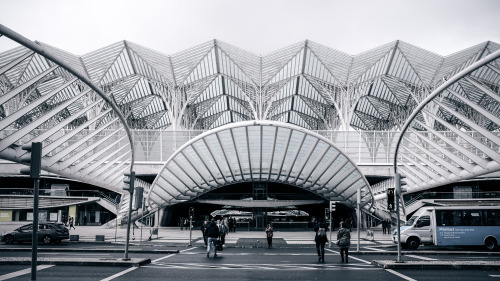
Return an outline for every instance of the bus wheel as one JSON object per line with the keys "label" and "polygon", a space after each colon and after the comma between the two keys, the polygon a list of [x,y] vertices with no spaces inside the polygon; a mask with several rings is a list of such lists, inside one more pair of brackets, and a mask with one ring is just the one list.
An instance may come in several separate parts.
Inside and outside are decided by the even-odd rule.
{"label": "bus wheel", "polygon": [[491,251],[495,250],[497,246],[497,242],[495,238],[491,237],[490,237],[485,240],[485,244],[484,244],[487,249],[487,250]]}
{"label": "bus wheel", "polygon": [[414,237],[410,237],[409,239],[408,237],[407,244],[406,242],[408,249],[417,249],[419,246],[420,242],[418,238]]}

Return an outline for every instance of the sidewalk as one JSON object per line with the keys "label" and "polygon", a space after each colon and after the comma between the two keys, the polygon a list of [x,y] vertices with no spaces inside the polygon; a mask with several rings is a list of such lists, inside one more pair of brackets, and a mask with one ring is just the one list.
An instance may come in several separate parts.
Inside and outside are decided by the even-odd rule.
{"label": "sidewalk", "polygon": [[[134,228],[130,230],[130,241],[131,251],[135,251],[133,247],[144,253],[153,252],[178,253],[189,246],[204,247],[203,238],[199,229],[187,230],[181,230],[177,227],[160,227],[157,234],[150,235],[152,228],[143,226],[141,240],[141,229]],[[373,265],[386,269],[401,269],[405,268],[420,269],[483,269],[487,270],[500,269],[500,260],[487,262],[475,260],[454,261],[432,260],[406,260],[401,263],[394,260],[372,260]],[[359,244],[364,250],[357,252],[358,238],[357,232],[354,228],[351,233],[351,255],[378,255],[382,253],[394,256],[397,252],[391,234],[383,234],[381,229],[370,229],[374,236],[371,236],[367,230],[360,231]],[[117,244],[125,244],[127,231],[125,228],[109,229],[99,226],[77,226],[69,232],[73,239],[67,243],[79,243],[100,244],[104,243]],[[232,248],[263,248],[268,247],[264,231],[244,231],[230,232],[226,237],[225,247]],[[314,247],[314,231],[274,231],[273,244],[276,248],[292,247]],[[39,264],[71,264],[75,265],[92,264],[97,264],[117,266],[139,266],[152,262],[148,259],[133,260],[113,259],[91,259],[57,260],[57,258],[45,258],[44,260],[38,259]],[[475,254],[466,252],[448,251],[428,251],[423,249],[415,251],[404,251],[403,255],[419,255]],[[29,264],[30,260],[26,258],[22,259],[16,258],[5,258],[0,260],[0,264]],[[19,223],[0,223],[0,232],[13,229],[20,226]],[[335,250],[336,230],[331,235],[331,248]],[[61,251],[63,248],[53,247],[44,251]],[[86,248],[78,249],[73,247],[73,251],[86,251]],[[488,254],[500,256],[500,251]],[[11,250],[7,248],[0,248],[5,251]],[[78,235],[78,241],[74,240]]]}
{"label": "sidewalk", "polygon": [[[187,229],[181,230],[177,227],[160,227],[157,234],[151,235],[153,228],[147,227],[142,229],[142,240],[141,237],[141,229],[134,228],[130,230],[130,243],[135,244],[148,244],[168,246],[186,246],[190,244],[194,246],[204,246],[202,234],[198,228],[191,231]],[[126,239],[126,228],[108,229],[97,226],[77,226],[75,230],[70,230],[70,235],[79,235],[79,242],[96,242],[96,235],[104,235],[104,242],[117,243],[125,243]],[[265,231],[256,231],[238,230],[227,234],[225,241],[227,247],[255,247],[267,245]],[[278,230],[274,232],[274,240],[282,246],[293,247],[301,246],[310,247],[315,246],[314,238],[315,234],[313,231],[280,231]],[[360,231],[360,246],[394,246],[391,234],[382,234],[382,231],[375,229],[373,231],[374,237],[368,236],[366,230]],[[351,241],[352,247],[357,246],[357,233],[354,228],[351,233]],[[331,242],[336,241],[337,230],[331,233]],[[244,240],[250,241],[254,244],[245,245]],[[327,234],[330,239],[330,233]]]}

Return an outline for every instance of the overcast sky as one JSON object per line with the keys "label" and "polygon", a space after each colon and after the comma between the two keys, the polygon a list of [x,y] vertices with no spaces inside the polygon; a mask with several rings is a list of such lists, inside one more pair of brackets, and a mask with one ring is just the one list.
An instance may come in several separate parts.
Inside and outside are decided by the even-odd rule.
{"label": "overcast sky", "polygon": [[[177,1],[129,0],[0,0],[0,23],[33,41],[37,40],[75,54],[82,55],[122,40],[127,40],[167,54],[173,54],[213,39],[217,39],[258,54],[265,54],[307,39],[326,46],[354,55],[398,39],[441,55],[447,55],[489,40],[500,43],[500,0],[494,0],[344,0],[340,1],[306,0],[181,0]],[[15,46],[10,40],[0,36],[0,52]]]}

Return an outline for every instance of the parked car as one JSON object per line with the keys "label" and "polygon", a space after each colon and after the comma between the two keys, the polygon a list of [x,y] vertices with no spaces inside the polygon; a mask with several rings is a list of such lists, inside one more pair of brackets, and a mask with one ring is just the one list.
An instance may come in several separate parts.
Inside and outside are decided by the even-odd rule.
{"label": "parked car", "polygon": [[[64,239],[69,239],[69,231],[64,224],[60,223],[52,222],[41,222],[38,224],[39,228],[37,232],[38,240],[44,244],[50,244],[53,242],[58,244]],[[20,227],[12,231],[3,233],[0,237],[0,241],[7,244],[11,244],[15,242],[32,242],[32,236],[33,224],[31,223]]]}

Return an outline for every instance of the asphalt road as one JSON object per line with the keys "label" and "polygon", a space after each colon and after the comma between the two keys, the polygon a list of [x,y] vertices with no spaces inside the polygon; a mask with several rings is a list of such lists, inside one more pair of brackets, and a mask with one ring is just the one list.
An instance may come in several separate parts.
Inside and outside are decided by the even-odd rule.
{"label": "asphalt road", "polygon": [[[438,269],[428,270],[387,270],[376,267],[371,264],[371,260],[380,259],[396,259],[396,255],[384,253],[381,249],[378,253],[364,254],[351,253],[348,265],[340,262],[340,257],[336,249],[328,249],[325,258],[325,262],[318,262],[314,248],[307,247],[299,248],[228,248],[218,253],[218,257],[206,257],[206,250],[202,247],[192,247],[190,248],[179,248],[180,252],[176,254],[171,254],[147,252],[135,252],[138,248],[133,248],[129,255],[133,258],[150,258],[152,262],[144,266],[131,268],[98,266],[64,266],[38,265],[37,280],[191,280],[309,280],[382,280],[386,281],[399,280],[455,280],[493,280],[500,280],[500,270],[442,270]],[[102,251],[108,249],[124,249],[118,245],[85,245],[87,250],[82,252],[56,251],[42,251],[38,252],[38,257],[89,257],[112,258],[123,257],[123,252]],[[434,259],[441,260],[478,259],[482,260],[499,259],[498,255],[489,255],[478,253],[465,256],[458,254],[441,254],[426,255],[416,254],[403,256],[403,260]],[[0,266],[0,280],[30,280],[30,266],[22,265]],[[4,251],[0,250],[0,257],[25,257],[31,255],[29,251]]]}

